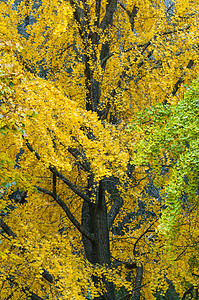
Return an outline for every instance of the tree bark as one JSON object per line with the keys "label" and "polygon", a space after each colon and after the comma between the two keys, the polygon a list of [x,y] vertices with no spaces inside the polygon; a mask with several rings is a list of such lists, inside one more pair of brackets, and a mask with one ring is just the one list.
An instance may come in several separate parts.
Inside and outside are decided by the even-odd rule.
{"label": "tree bark", "polygon": [[135,288],[134,297],[133,299],[136,300],[140,300],[141,293],[141,289],[143,274],[143,266],[137,266],[136,277],[135,283],[135,287],[133,288]]}
{"label": "tree bark", "polygon": [[[107,212],[105,200],[105,185],[102,179],[99,184],[99,188],[96,197],[97,205],[84,201],[82,208],[82,226],[90,233],[94,235],[94,241],[90,241],[84,236],[82,237],[85,251],[85,254],[88,261],[95,265],[100,264],[98,265],[110,267],[111,266],[109,238],[108,221],[107,216]],[[101,282],[106,288],[106,292],[98,297],[94,298],[96,300],[103,300],[101,299],[114,300],[115,298],[114,291],[114,287],[113,283],[107,281],[106,278],[102,278]],[[96,285],[100,284],[98,277],[93,277],[93,280]]]}

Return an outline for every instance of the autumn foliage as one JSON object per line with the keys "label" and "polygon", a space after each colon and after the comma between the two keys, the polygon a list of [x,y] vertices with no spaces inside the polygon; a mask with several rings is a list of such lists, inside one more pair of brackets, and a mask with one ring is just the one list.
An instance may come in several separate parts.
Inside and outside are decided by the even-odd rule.
{"label": "autumn foliage", "polygon": [[[157,290],[164,294],[169,286],[168,280],[172,281],[176,290],[183,299],[198,287],[198,209],[197,175],[198,153],[198,81],[195,81],[193,90],[189,89],[184,98],[184,92],[198,76],[198,20],[199,2],[177,0],[169,6],[161,1],[103,1],[98,0],[80,1],[34,1],[27,0],[18,2],[1,2],[0,7],[0,146],[0,206],[1,212],[0,299],[30,299],[34,300],[55,299],[137,299],[154,299]],[[27,195],[25,203],[21,204],[12,194],[17,188],[20,195]],[[186,199],[184,204],[180,198],[184,195]]]}

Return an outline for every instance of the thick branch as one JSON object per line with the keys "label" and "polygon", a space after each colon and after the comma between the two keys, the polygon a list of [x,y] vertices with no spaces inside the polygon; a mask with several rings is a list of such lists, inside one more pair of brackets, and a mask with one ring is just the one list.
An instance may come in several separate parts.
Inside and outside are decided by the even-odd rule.
{"label": "thick branch", "polygon": [[135,289],[136,289],[134,293],[134,298],[132,299],[136,300],[140,300],[141,292],[141,287],[143,275],[143,269],[142,264],[141,266],[137,266],[136,274],[135,285]]}
{"label": "thick branch", "polygon": [[78,161],[78,163],[84,171],[89,172],[90,172],[90,166],[88,162],[84,161],[81,161],[77,159],[81,156],[81,154],[77,149],[71,148],[69,146],[68,150],[70,154],[71,153]]}
{"label": "thick branch", "polygon": [[101,4],[101,0],[96,0],[96,9],[95,7],[96,20],[95,24],[98,28],[99,27],[100,15]]}
{"label": "thick branch", "polygon": [[[183,78],[184,76],[182,75],[178,80],[174,86],[172,93],[173,96],[175,96],[175,95],[183,82],[184,82],[184,78]],[[194,63],[193,60],[190,60],[186,68],[188,69],[192,69],[190,68],[192,67]]]}
{"label": "thick branch", "polygon": [[[101,22],[102,23],[98,26],[104,31],[109,25],[112,25],[113,21],[113,17],[115,10],[116,10],[118,1],[116,0],[109,0],[106,7],[106,12],[104,17]],[[106,41],[102,46],[102,47],[100,55],[101,66],[105,71],[107,59],[104,59],[109,56],[109,41]]]}
{"label": "thick branch", "polygon": [[56,188],[56,184],[57,180],[56,179],[56,175],[57,174],[53,173],[53,194],[55,198],[57,195]]}
{"label": "thick branch", "polygon": [[42,277],[45,278],[48,282],[53,283],[54,282],[54,278],[47,270],[43,269]]}
{"label": "thick branch", "polygon": [[99,185],[99,194],[98,203],[98,207],[102,207],[104,205],[105,199],[105,195],[104,184],[103,180],[100,180]]}
{"label": "thick branch", "polygon": [[123,201],[121,197],[119,196],[115,201],[110,210],[108,214],[108,229],[109,231],[112,226],[117,215],[118,215],[119,211],[121,208],[123,204]]}
{"label": "thick branch", "polygon": [[41,159],[40,155],[36,152],[30,144],[28,140],[29,139],[25,139],[27,148],[33,153],[34,153],[37,159],[40,160]]}
{"label": "thick branch", "polygon": [[71,0],[69,0],[74,10],[74,14],[73,12],[74,18],[78,24],[78,30],[81,38],[84,45],[85,49],[90,47],[88,36],[90,33],[91,32],[89,24],[90,20],[90,9],[88,4],[86,4],[86,1],[82,1],[83,3],[83,9],[79,6],[77,5],[77,1]]}
{"label": "thick branch", "polygon": [[120,3],[120,5],[126,12],[129,18],[129,19],[131,26],[132,31],[134,31],[134,27],[136,15],[137,15],[138,9],[136,5],[135,4],[131,13],[127,8],[126,8],[124,4]]}
{"label": "thick branch", "polygon": [[94,235],[91,234],[87,232],[85,228],[79,223],[71,212],[70,210],[63,200],[58,196],[54,197],[56,196],[51,192],[45,189],[38,186],[34,186],[36,187],[38,191],[42,192],[42,193],[50,195],[62,208],[68,217],[69,219],[78,230],[80,232],[87,238],[91,241],[94,241]]}
{"label": "thick branch", "polygon": [[44,299],[32,292],[27,288],[23,289],[25,288],[22,288],[22,291],[27,294],[30,298],[32,300],[44,300]]}
{"label": "thick branch", "polygon": [[107,4],[105,16],[104,17],[102,21],[101,20],[100,28],[104,30],[109,26],[107,25],[111,25],[113,20],[113,15],[117,7],[117,5],[118,1],[116,0],[112,0]]}
{"label": "thick branch", "polygon": [[12,238],[16,238],[16,235],[15,234],[7,224],[1,219],[0,220],[0,226],[8,235],[14,237]]}
{"label": "thick branch", "polygon": [[84,21],[84,17],[83,13],[84,14],[83,10],[79,7],[78,6],[76,2],[77,1],[70,0],[70,3],[74,10],[74,17],[77,22],[79,26],[78,27],[79,32],[82,38],[83,36],[83,27],[85,26]]}
{"label": "thick branch", "polygon": [[71,182],[63,175],[59,172],[57,170],[55,167],[49,166],[50,171],[63,181],[63,182],[67,184],[75,194],[81,197],[81,198],[89,203],[91,203],[90,199],[87,195],[83,193]]}

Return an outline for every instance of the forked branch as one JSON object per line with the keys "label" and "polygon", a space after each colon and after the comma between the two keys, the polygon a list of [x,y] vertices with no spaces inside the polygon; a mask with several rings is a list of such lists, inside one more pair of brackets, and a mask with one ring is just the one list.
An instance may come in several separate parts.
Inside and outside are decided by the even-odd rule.
{"label": "forked branch", "polygon": [[[57,170],[55,167],[49,165],[49,168],[50,170],[53,174],[54,175],[59,178],[65,183],[66,183],[71,190],[77,195],[89,203],[91,203],[90,199],[87,195],[82,192],[71,182],[63,175],[59,172]],[[34,149],[30,144],[27,138],[26,141],[26,145],[29,150],[33,153],[34,153],[37,159],[40,160],[41,160],[41,157]],[[54,189],[55,187],[55,176],[54,178]]]}
{"label": "forked branch", "polygon": [[42,192],[42,193],[50,195],[62,208],[68,217],[69,219],[78,230],[81,233],[87,238],[91,241],[93,242],[94,240],[94,235],[87,232],[85,228],[80,224],[71,212],[67,205],[65,203],[59,196],[55,196],[52,192],[38,186],[34,186],[36,187],[38,191]]}
{"label": "forked branch", "polygon": [[58,171],[57,170],[55,167],[49,166],[50,171],[59,178],[70,187],[73,192],[77,195],[79,196],[84,200],[89,203],[91,203],[90,199],[87,195],[83,193],[71,182],[62,174]]}

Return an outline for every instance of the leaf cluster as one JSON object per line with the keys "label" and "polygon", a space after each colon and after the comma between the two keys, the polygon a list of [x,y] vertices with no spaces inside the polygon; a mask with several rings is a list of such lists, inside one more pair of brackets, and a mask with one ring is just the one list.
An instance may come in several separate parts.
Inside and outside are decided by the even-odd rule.
{"label": "leaf cluster", "polygon": [[[139,114],[133,124],[129,128],[139,133],[140,139],[136,144],[136,148],[134,157],[132,161],[133,164],[140,164],[149,165],[155,178],[156,183],[163,188],[162,193],[165,200],[166,209],[163,212],[161,224],[161,230],[168,234],[175,224],[177,219],[180,215],[182,207],[182,195],[187,195],[189,205],[198,203],[196,193],[198,184],[199,152],[199,117],[199,81],[195,80],[192,85],[188,87],[183,99],[179,101],[176,105],[168,105],[160,104],[149,109],[146,109]],[[163,167],[167,169],[165,173]]]}

